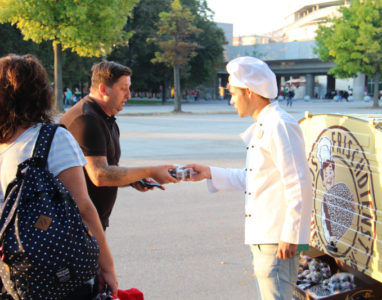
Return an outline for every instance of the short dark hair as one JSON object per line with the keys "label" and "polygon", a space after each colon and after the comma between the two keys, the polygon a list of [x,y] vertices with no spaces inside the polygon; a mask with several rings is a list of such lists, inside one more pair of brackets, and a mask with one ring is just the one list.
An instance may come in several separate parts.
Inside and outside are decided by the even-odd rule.
{"label": "short dark hair", "polygon": [[121,76],[132,76],[132,70],[128,67],[120,64],[113,61],[107,61],[105,60],[92,66],[92,77],[91,79],[92,83],[92,87],[98,87],[102,83],[108,87],[112,87],[114,83],[118,81]]}
{"label": "short dark hair", "polygon": [[31,126],[36,123],[51,123],[53,114],[53,90],[49,83],[46,71],[42,64],[35,56],[28,54],[22,56],[13,54],[0,58],[0,143],[7,142],[14,135],[18,128],[26,128]]}
{"label": "short dark hair", "polygon": [[323,181],[324,177],[323,174],[325,169],[329,166],[332,165],[333,172],[335,169],[335,163],[334,161],[330,159],[331,160],[327,160],[322,163],[322,167],[320,171],[321,178]]}

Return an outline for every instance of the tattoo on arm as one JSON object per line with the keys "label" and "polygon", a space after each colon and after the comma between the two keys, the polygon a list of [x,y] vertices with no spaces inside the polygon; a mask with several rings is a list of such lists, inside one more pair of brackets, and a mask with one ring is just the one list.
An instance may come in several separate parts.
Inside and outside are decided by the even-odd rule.
{"label": "tattoo on arm", "polygon": [[105,175],[107,179],[113,182],[117,181],[126,176],[128,172],[126,169],[115,166],[111,166],[107,167],[105,171],[106,171]]}

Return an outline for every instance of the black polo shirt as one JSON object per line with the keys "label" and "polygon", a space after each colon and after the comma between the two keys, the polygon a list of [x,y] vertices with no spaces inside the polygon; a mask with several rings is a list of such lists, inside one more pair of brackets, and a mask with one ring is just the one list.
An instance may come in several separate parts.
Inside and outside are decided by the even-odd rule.
{"label": "black polo shirt", "polygon": [[[114,116],[109,117],[93,99],[88,96],[86,96],[63,115],[59,122],[65,125],[72,134],[79,144],[85,156],[106,156],[109,165],[118,165],[121,153],[119,140],[120,134],[118,125]],[[97,187],[93,184],[85,169],[85,174],[89,195],[97,210],[101,220],[104,229],[109,226],[109,218],[117,196],[118,186],[108,187]]]}

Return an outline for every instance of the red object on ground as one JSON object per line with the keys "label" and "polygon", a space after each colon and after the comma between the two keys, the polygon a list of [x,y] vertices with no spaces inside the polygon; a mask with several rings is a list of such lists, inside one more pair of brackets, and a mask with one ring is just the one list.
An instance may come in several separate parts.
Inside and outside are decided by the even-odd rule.
{"label": "red object on ground", "polygon": [[117,297],[119,297],[116,299],[125,300],[144,300],[144,296],[142,292],[139,290],[135,288],[130,288],[132,289],[124,290],[120,290],[118,289]]}

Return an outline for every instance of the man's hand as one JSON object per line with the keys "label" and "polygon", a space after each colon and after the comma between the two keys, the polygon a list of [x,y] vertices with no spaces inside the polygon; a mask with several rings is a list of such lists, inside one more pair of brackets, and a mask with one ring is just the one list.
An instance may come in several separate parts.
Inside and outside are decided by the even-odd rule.
{"label": "man's hand", "polygon": [[176,169],[176,166],[172,165],[160,165],[162,166],[157,166],[151,167],[150,177],[154,179],[157,182],[161,184],[173,183],[177,183],[179,180],[170,175],[169,170],[172,169]]}
{"label": "man's hand", "polygon": [[277,257],[281,259],[288,259],[292,257],[296,254],[298,244],[293,244],[281,241],[280,241],[277,252]]}
{"label": "man's hand", "polygon": [[200,181],[204,179],[211,179],[211,174],[210,167],[196,164],[189,164],[183,167],[186,168],[192,168],[194,172],[192,175],[191,179],[186,179],[186,181]]}
{"label": "man's hand", "polygon": [[[139,181],[135,182],[131,184],[130,185],[137,190],[141,192],[145,192],[149,190],[153,190],[154,188],[155,187],[146,186],[145,183],[157,183],[157,182],[150,178],[146,178]],[[165,190],[165,187],[161,185],[157,186],[154,186],[162,190]],[[143,182],[144,184],[140,183]]]}
{"label": "man's hand", "polygon": [[129,185],[131,186],[135,189],[141,192],[145,192],[149,190],[149,188],[148,187],[144,187],[140,184],[137,182],[135,182]]}

